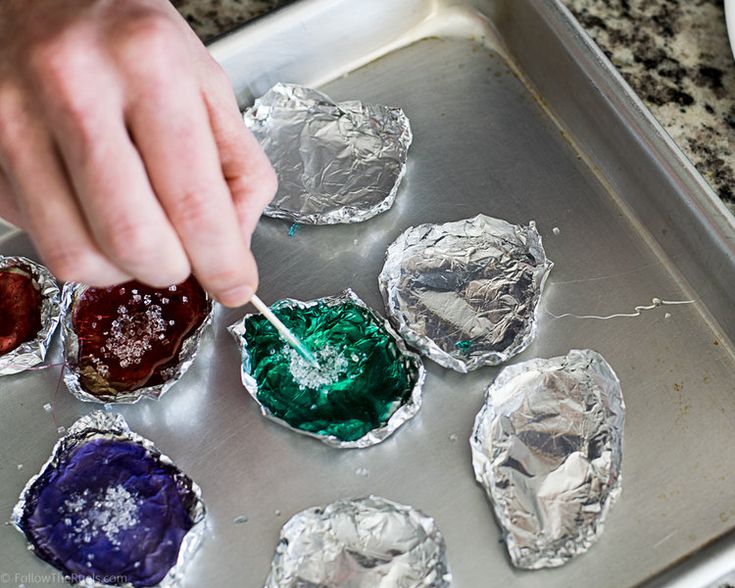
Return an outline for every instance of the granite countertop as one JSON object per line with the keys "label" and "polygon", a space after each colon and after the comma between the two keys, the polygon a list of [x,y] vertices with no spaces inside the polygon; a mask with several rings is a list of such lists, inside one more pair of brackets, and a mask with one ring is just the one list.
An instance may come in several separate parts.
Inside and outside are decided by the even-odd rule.
{"label": "granite countertop", "polygon": [[[735,213],[735,63],[728,43],[722,0],[563,0],[686,154],[730,209]],[[286,3],[289,0],[172,0],[200,37],[206,40]]]}

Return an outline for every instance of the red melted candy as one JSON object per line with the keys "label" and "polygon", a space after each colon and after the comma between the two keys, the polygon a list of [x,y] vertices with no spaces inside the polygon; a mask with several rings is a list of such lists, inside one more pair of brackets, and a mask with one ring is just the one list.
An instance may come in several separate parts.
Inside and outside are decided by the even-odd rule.
{"label": "red melted candy", "polygon": [[42,295],[34,284],[30,274],[18,268],[0,270],[0,355],[7,353],[15,349],[23,343],[35,339],[42,326],[41,317]]}
{"label": "red melted candy", "polygon": [[134,281],[108,288],[86,288],[73,305],[72,325],[79,341],[79,357],[78,366],[82,387],[90,393],[103,397],[161,384],[170,378],[179,361],[178,357],[184,340],[195,332],[207,316],[210,306],[204,291],[194,277],[190,277],[185,282],[169,288],[155,289]]}

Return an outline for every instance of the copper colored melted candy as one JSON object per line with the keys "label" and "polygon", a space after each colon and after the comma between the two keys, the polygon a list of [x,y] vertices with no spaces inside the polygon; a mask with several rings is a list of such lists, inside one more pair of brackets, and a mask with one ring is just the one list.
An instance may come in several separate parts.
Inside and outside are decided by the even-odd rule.
{"label": "copper colored melted candy", "polygon": [[145,387],[159,385],[171,377],[169,372],[178,365],[178,357],[183,341],[200,326],[208,314],[210,305],[203,290],[195,278],[191,277],[175,287],[159,289],[151,288],[134,281],[108,288],[86,288],[73,305],[72,325],[79,341],[79,357],[78,366],[82,388],[93,394],[106,394],[130,391]]}
{"label": "copper colored melted candy", "polygon": [[41,314],[42,298],[40,292],[34,284],[30,274],[19,268],[0,270],[0,354],[8,353],[25,342],[33,340],[41,328]]}

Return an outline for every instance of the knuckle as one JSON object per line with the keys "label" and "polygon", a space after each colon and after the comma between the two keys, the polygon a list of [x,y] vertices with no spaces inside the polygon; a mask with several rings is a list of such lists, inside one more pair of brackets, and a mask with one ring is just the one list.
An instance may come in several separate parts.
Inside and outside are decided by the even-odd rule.
{"label": "knuckle", "polygon": [[105,244],[109,254],[118,264],[127,269],[156,263],[158,247],[153,236],[156,234],[155,230],[149,230],[132,220],[121,217],[110,223],[105,232]]}
{"label": "knuckle", "polygon": [[66,30],[47,38],[40,39],[33,44],[28,53],[28,64],[31,72],[42,79],[44,84],[49,84],[55,88],[68,89],[73,83],[74,74],[84,67],[84,61],[89,54],[86,45],[85,37],[74,30]]}
{"label": "knuckle", "polygon": [[208,226],[212,224],[212,217],[211,208],[209,204],[209,199],[205,190],[191,189],[185,189],[171,204],[171,208],[170,215],[176,225],[181,227],[186,231],[195,230],[203,226]]}
{"label": "knuckle", "polygon": [[155,13],[141,16],[129,22],[120,32],[120,49],[125,60],[143,74],[156,76],[166,74],[172,67],[172,57],[177,54],[180,33],[169,19]]}

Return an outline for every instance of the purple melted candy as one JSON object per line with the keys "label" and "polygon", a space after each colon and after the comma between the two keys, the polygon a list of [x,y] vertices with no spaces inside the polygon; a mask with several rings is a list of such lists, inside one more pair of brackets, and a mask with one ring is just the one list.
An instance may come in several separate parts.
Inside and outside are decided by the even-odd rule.
{"label": "purple melted candy", "polygon": [[76,580],[85,575],[105,584],[118,585],[128,582],[137,588],[157,585],[175,564],[184,537],[193,524],[189,513],[195,498],[188,479],[173,464],[165,463],[138,443],[97,438],[89,441],[63,455],[57,467],[49,467],[35,482],[29,494],[21,521],[21,526],[37,555]]}

